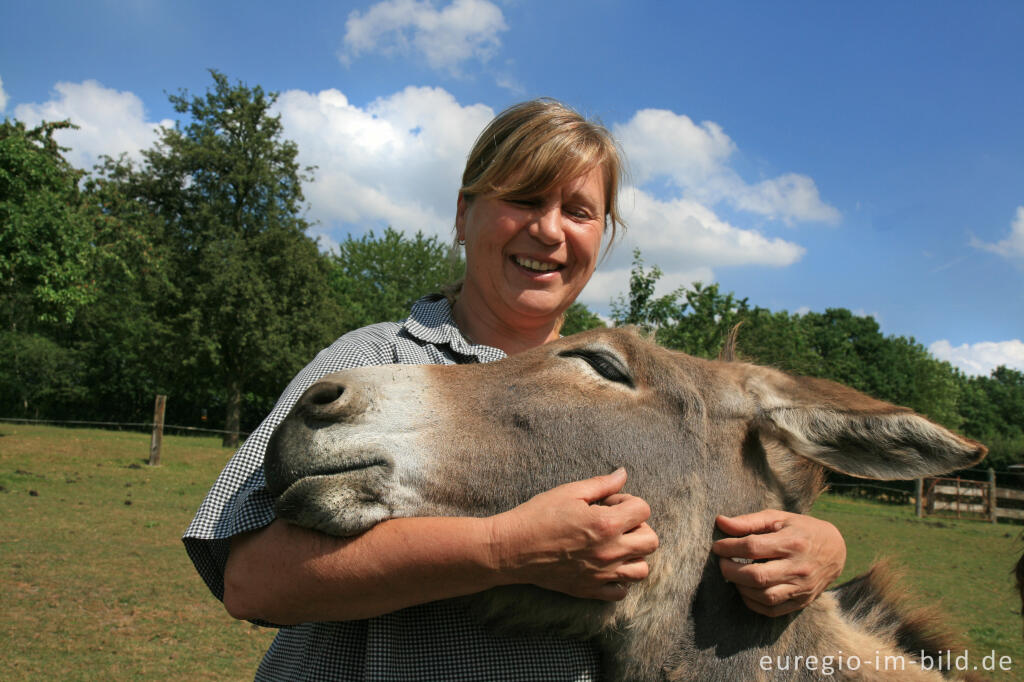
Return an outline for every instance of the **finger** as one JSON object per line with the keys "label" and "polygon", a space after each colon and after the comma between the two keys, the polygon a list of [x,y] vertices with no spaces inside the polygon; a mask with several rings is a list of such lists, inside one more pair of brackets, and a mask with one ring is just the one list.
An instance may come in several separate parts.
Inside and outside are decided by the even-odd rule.
{"label": "finger", "polygon": [[628,594],[628,583],[615,581],[600,584],[592,593],[585,595],[590,598],[606,601],[619,601],[625,598]]}
{"label": "finger", "polygon": [[768,589],[758,589],[741,586],[737,586],[737,589],[743,597],[745,601],[749,601],[769,608],[778,606],[790,600],[791,596],[787,585],[779,585]]}
{"label": "finger", "polygon": [[774,559],[788,556],[786,543],[780,543],[778,538],[773,535],[748,535],[743,537],[733,538],[724,538],[713,543],[712,550],[719,557],[742,558],[754,560],[759,559]]}
{"label": "finger", "polygon": [[624,534],[607,543],[594,553],[594,560],[606,566],[611,566],[625,561],[642,560],[657,549],[660,541],[654,531],[647,528]]}
{"label": "finger", "polygon": [[716,516],[716,524],[720,530],[729,535],[736,536],[743,536],[751,534],[769,533],[781,529],[792,514],[779,510],[768,509],[759,512],[732,517],[721,515]]}
{"label": "finger", "polygon": [[627,477],[625,469],[621,467],[606,475],[598,476],[568,484],[574,495],[590,504],[594,503],[620,491],[626,481]]}
{"label": "finger", "polygon": [[660,546],[660,539],[652,528],[646,522],[622,535],[623,542],[632,550],[633,556],[645,556],[655,551]]}
{"label": "finger", "polygon": [[607,524],[608,522],[616,533],[620,534],[628,532],[637,528],[649,519],[651,511],[649,506],[643,499],[633,496],[627,498],[613,506],[596,506],[590,507],[598,512]]}
{"label": "finger", "polygon": [[650,566],[644,559],[635,559],[626,561],[619,565],[616,571],[617,581],[632,582],[638,582],[647,578],[650,574]]}
{"label": "finger", "polygon": [[723,575],[729,582],[748,588],[765,590],[777,586],[787,585],[791,592],[787,598],[792,598],[796,592],[806,591],[806,572],[801,570],[800,565],[788,560],[776,560],[760,563],[744,564],[738,563],[731,559],[721,559],[719,563]]}

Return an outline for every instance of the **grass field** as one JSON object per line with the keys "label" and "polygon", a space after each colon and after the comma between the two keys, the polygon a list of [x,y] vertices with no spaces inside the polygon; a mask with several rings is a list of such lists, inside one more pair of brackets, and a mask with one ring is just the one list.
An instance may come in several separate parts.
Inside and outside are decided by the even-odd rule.
{"label": "grass field", "polygon": [[[195,679],[250,679],[274,632],[231,620],[210,595],[187,558],[179,538],[206,491],[230,454],[214,439],[166,436],[161,467],[147,467],[149,438],[146,434],[37,426],[0,424],[0,587],[4,616],[0,624],[0,679],[158,679],[184,677]],[[1024,679],[1021,621],[1009,574],[1020,546],[1018,526],[914,518],[913,510],[824,495],[813,513],[838,525],[847,541],[849,556],[844,579],[863,571],[876,556],[888,556],[907,569],[907,584],[926,601],[940,604],[968,643],[973,663],[991,652],[1012,657],[1014,669],[992,679]]]}

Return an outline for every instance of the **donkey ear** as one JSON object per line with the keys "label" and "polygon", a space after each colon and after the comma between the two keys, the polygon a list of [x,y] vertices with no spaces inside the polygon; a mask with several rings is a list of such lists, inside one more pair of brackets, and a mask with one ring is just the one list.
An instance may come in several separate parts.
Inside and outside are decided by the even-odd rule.
{"label": "donkey ear", "polygon": [[907,479],[940,474],[968,467],[982,459],[988,448],[975,441],[960,436],[908,409],[876,400],[854,390],[827,380],[789,376],[777,371],[761,369],[748,379],[747,390],[758,403],[756,425],[761,435],[777,440],[797,454],[830,469],[853,476],[882,480]]}

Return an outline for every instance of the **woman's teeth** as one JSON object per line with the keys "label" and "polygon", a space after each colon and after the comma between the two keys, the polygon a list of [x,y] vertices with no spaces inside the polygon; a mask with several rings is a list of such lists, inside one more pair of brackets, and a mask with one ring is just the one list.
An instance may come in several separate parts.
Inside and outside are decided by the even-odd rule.
{"label": "woman's teeth", "polygon": [[540,272],[552,271],[560,267],[554,263],[543,263],[532,259],[515,257],[515,262],[519,265],[528,269]]}

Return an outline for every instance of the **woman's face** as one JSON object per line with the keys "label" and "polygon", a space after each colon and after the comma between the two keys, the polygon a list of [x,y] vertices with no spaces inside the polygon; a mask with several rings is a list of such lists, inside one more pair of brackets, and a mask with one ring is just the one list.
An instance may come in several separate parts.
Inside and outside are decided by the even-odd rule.
{"label": "woman's face", "polygon": [[596,168],[541,195],[514,200],[481,195],[468,201],[460,195],[456,221],[457,236],[465,241],[467,268],[464,290],[471,289],[500,321],[513,328],[537,325],[556,319],[576,298],[592,275],[598,259],[605,220],[605,186],[602,169]]}

